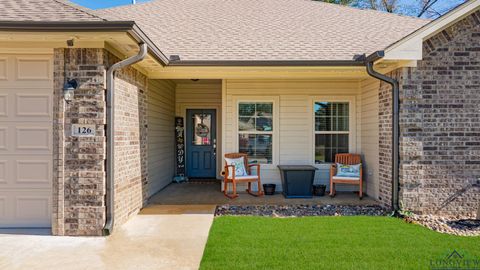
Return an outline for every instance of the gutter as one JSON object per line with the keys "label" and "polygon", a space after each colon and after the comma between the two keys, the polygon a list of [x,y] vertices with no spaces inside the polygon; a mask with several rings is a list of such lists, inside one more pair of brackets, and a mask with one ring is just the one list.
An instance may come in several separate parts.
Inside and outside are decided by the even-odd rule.
{"label": "gutter", "polygon": [[221,61],[199,60],[181,61],[183,60],[174,61],[170,60],[167,66],[201,66],[218,67],[233,66],[231,67],[244,66],[268,67],[275,66],[290,66],[311,67],[315,66],[328,67],[351,66],[364,66],[364,63],[362,61],[352,60],[289,60],[267,60],[263,61],[247,60],[231,60]]}
{"label": "gutter", "polygon": [[120,69],[134,64],[142,60],[146,57],[148,50],[148,45],[144,43],[139,43],[140,50],[138,54],[114,64],[108,69],[106,74],[107,102],[107,146],[106,169],[106,222],[103,231],[103,235],[110,235],[113,231],[114,223],[114,219],[113,215],[115,207],[114,206],[114,184],[115,152],[114,154],[115,139],[114,113],[115,103],[114,86],[115,72]]}
{"label": "gutter", "polygon": [[370,76],[391,85],[392,97],[392,159],[392,198],[391,205],[392,203],[393,216],[397,217],[402,216],[400,212],[399,195],[399,82],[395,79],[382,74],[375,71],[373,67],[375,61],[384,57],[384,51],[378,51],[368,56],[363,55],[367,72]]}
{"label": "gutter", "polygon": [[114,32],[126,31],[133,28],[135,21],[73,21],[69,22],[65,21],[0,21],[0,31],[5,31],[28,32],[33,31],[56,32],[75,31],[84,32],[116,31]]}

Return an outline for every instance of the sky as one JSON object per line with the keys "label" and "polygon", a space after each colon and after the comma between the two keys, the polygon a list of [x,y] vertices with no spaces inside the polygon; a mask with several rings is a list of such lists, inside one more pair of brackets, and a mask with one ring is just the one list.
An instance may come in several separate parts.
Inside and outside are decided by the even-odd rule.
{"label": "sky", "polygon": [[[80,5],[93,9],[105,8],[122,5],[127,5],[132,3],[132,0],[69,0]],[[444,11],[446,7],[450,7],[461,3],[465,0],[438,0],[435,6],[436,10]],[[417,3],[419,0],[399,0],[398,2],[403,5],[409,6],[413,3]],[[147,2],[150,0],[137,0],[137,3]]]}
{"label": "sky", "polygon": [[[131,4],[133,0],[70,0],[70,1],[83,6],[93,9],[106,8],[115,6]],[[137,3],[146,2],[148,2],[145,0],[137,0]]]}

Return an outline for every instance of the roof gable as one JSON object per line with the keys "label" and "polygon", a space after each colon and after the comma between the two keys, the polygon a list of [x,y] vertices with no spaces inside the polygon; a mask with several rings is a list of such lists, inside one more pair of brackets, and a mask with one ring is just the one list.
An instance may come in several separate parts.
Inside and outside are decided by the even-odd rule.
{"label": "roof gable", "polygon": [[433,21],[427,24],[392,44],[385,49],[385,55],[384,59],[389,60],[397,60],[401,59],[406,60],[421,60],[423,56],[423,43],[424,41],[440,32],[444,29],[454,24],[480,9],[480,0],[470,0],[461,5]]}

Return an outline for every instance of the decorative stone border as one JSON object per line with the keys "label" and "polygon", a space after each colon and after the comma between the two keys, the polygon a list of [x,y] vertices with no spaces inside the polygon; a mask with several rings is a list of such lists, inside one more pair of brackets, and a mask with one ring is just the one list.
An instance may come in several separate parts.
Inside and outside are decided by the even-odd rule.
{"label": "decorative stone border", "polygon": [[247,216],[260,216],[283,217],[315,216],[353,216],[357,215],[380,216],[384,216],[389,213],[384,207],[377,205],[358,206],[340,205],[285,205],[281,206],[273,205],[236,206],[236,205],[221,205],[216,208],[215,215],[218,216],[228,215]]}
{"label": "decorative stone border", "polygon": [[416,215],[414,214],[404,218],[407,222],[421,225],[430,229],[441,233],[445,233],[454,235],[465,236],[480,236],[480,220],[468,219],[461,220],[459,219],[451,219],[449,218],[430,215]]}

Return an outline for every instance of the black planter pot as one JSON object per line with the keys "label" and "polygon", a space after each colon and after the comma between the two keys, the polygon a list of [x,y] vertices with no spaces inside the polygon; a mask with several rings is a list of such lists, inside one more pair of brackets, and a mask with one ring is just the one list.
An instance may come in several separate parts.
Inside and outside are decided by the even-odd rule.
{"label": "black planter pot", "polygon": [[265,195],[274,195],[275,193],[276,184],[263,184],[263,187]]}
{"label": "black planter pot", "polygon": [[324,196],[325,194],[326,189],[326,185],[313,185],[313,192],[315,196]]}

